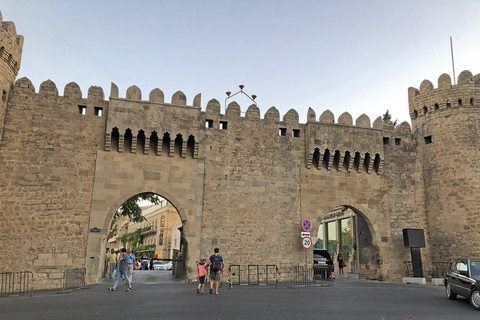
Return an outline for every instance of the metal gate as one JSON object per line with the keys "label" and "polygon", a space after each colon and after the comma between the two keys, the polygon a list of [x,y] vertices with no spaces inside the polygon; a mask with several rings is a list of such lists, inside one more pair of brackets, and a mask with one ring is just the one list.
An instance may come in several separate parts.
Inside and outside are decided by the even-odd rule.
{"label": "metal gate", "polygon": [[309,286],[333,286],[333,279],[331,274],[332,272],[332,267],[328,265],[314,265],[313,267],[295,266],[291,268],[292,278],[292,286],[293,288]]}
{"label": "metal gate", "polygon": [[278,267],[275,265],[255,265],[252,264],[248,265],[229,265],[229,283],[231,288],[235,285],[247,286],[250,285],[266,286],[270,285],[278,287]]}
{"label": "metal gate", "polygon": [[33,291],[33,287],[34,277],[32,272],[28,271],[21,271],[19,272],[10,272],[0,273],[0,297],[25,296],[32,296]]}
{"label": "metal gate", "polygon": [[84,268],[75,268],[73,269],[65,269],[64,273],[63,284],[63,292],[71,291],[72,290],[78,288],[84,288],[85,286],[85,279],[86,269]]}

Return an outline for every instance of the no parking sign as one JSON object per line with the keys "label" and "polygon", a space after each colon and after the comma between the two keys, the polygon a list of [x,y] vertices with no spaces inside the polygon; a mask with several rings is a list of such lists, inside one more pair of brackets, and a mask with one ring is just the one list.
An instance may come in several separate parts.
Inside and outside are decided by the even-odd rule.
{"label": "no parking sign", "polygon": [[307,218],[303,220],[302,225],[302,229],[307,232],[311,231],[312,227],[312,225],[311,221]]}

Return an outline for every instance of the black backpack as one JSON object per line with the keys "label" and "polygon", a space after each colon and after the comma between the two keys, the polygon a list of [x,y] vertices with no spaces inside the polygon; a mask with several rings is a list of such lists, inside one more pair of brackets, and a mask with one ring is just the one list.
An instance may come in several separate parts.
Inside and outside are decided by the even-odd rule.
{"label": "black backpack", "polygon": [[221,268],[221,263],[220,256],[218,255],[214,255],[213,258],[211,270],[215,272],[219,271]]}

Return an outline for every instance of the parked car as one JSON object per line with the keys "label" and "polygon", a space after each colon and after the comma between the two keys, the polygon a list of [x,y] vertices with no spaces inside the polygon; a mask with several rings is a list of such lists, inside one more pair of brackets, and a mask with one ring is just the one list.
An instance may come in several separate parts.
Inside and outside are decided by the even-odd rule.
{"label": "parked car", "polygon": [[475,309],[480,310],[480,259],[458,259],[451,265],[451,269],[446,274],[444,281],[447,297],[450,299],[456,299],[457,295],[463,296],[469,299],[470,303]]}
{"label": "parked car", "polygon": [[331,261],[331,257],[329,253],[326,249],[322,249],[314,248],[313,251],[313,264],[319,264],[326,265],[327,263],[327,261]]}
{"label": "parked car", "polygon": [[165,264],[161,261],[154,261],[153,264],[153,269],[156,270],[165,270],[164,267],[165,269]]}
{"label": "parked car", "polygon": [[172,263],[171,261],[169,262],[168,263],[164,265],[165,270],[172,270]]}

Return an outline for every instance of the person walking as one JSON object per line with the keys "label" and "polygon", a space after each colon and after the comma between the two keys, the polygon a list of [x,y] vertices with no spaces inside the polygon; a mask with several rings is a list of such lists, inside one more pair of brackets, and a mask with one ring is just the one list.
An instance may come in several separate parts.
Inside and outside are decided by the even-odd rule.
{"label": "person walking", "polygon": [[339,270],[339,274],[343,279],[344,275],[343,269],[346,265],[343,259],[341,254],[339,253],[337,257],[337,261]]}
{"label": "person walking", "polygon": [[132,291],[132,286],[127,274],[128,266],[128,255],[125,248],[122,248],[118,260],[119,258],[119,269],[117,274],[115,283],[114,283],[113,287],[108,288],[108,290],[113,291],[111,292],[115,291],[122,277],[127,281],[128,288],[125,292]]}
{"label": "person walking", "polygon": [[215,248],[214,250],[214,254],[210,256],[209,260],[206,265],[206,267],[210,266],[210,294],[213,294],[213,290],[214,284],[215,282],[215,294],[218,295],[219,293],[218,294],[219,283],[221,279],[221,272],[223,271],[224,267],[224,263],[223,258],[219,253],[219,248]]}
{"label": "person walking", "polygon": [[127,273],[131,284],[132,282],[134,265],[135,261],[136,258],[132,248],[129,248],[128,259],[128,271]]}
{"label": "person walking", "polygon": [[110,249],[108,248],[106,248],[106,250],[104,258],[104,277],[106,278],[108,274],[108,270],[109,262],[108,256],[110,253]]}
{"label": "person walking", "polygon": [[115,269],[116,261],[117,256],[116,258],[115,250],[112,248],[109,255],[108,256],[109,274],[109,278],[112,278],[113,273]]}
{"label": "person walking", "polygon": [[201,293],[204,294],[204,285],[206,274],[206,270],[205,259],[202,259],[198,265],[197,266],[198,271],[199,283],[197,289],[197,294],[200,294],[200,290],[201,288]]}

